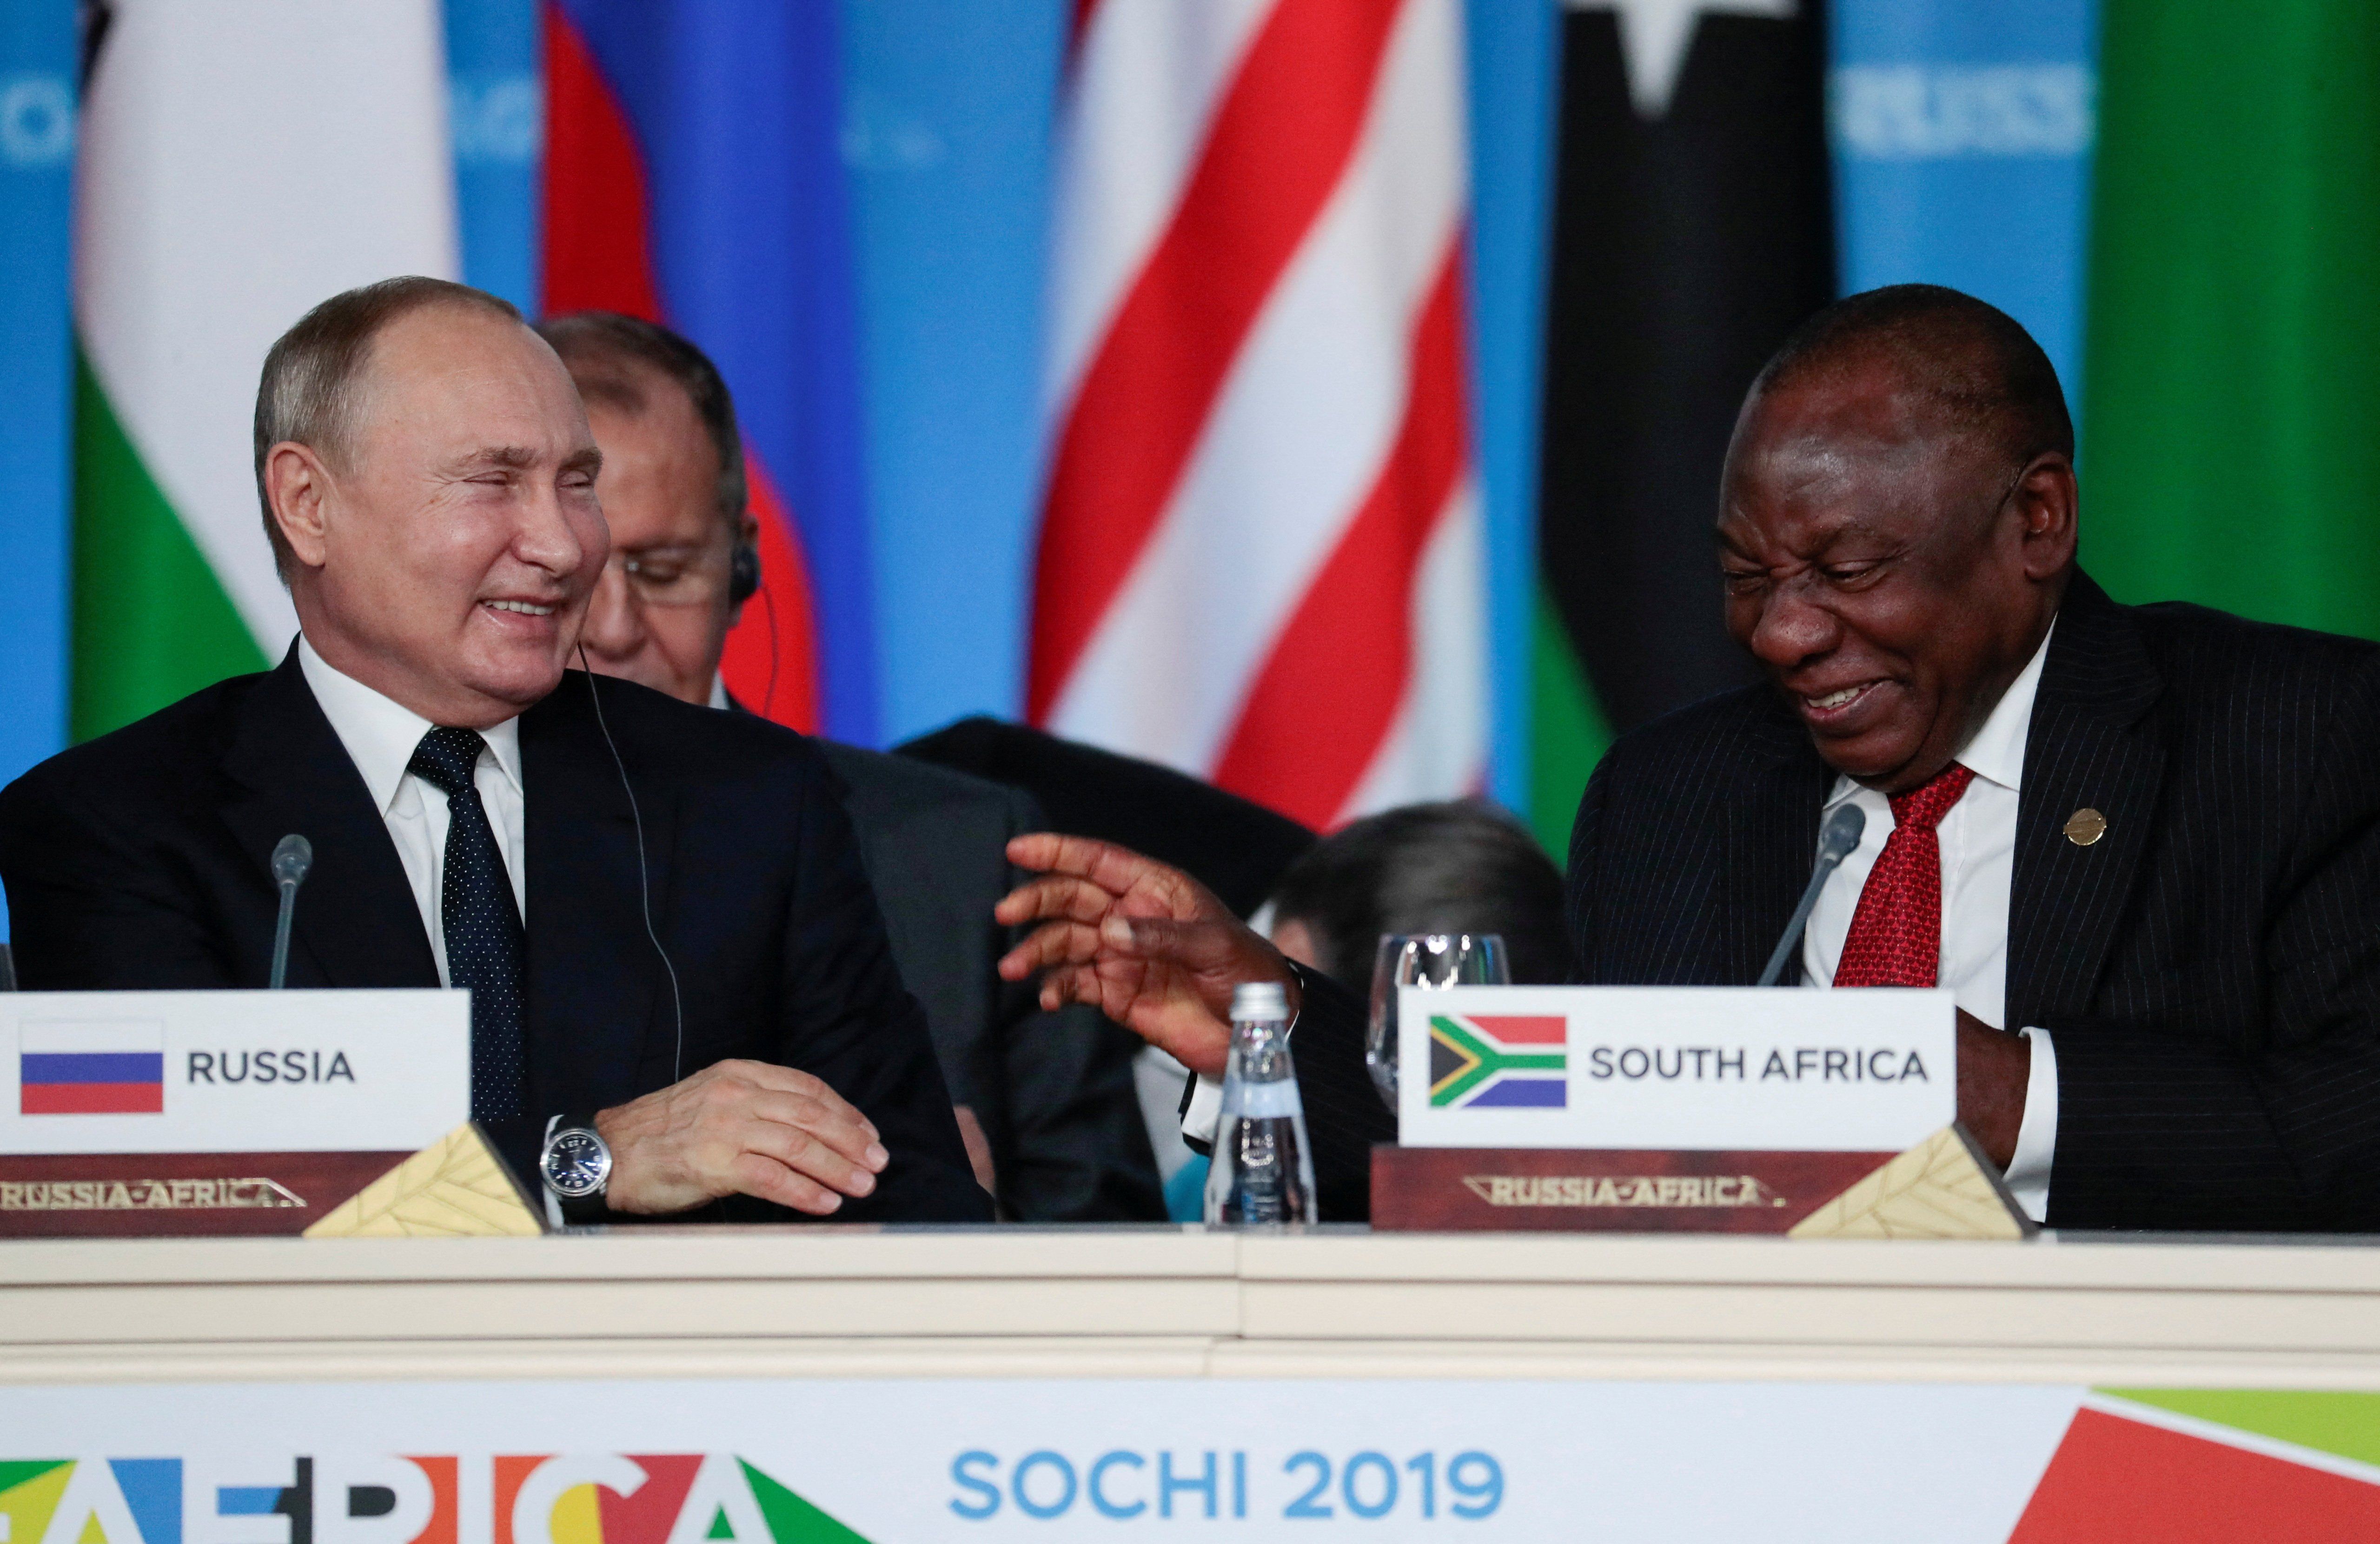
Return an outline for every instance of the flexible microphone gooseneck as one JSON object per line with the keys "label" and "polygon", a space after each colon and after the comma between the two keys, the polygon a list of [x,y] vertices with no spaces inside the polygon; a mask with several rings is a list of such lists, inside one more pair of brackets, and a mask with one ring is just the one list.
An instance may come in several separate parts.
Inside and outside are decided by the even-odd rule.
{"label": "flexible microphone gooseneck", "polygon": [[279,891],[279,906],[269,980],[270,990],[282,990],[285,985],[295,906],[298,889],[310,871],[313,855],[309,838],[293,833],[281,838],[271,855],[270,870]]}
{"label": "flexible microphone gooseneck", "polygon": [[605,723],[600,694],[582,643],[577,650],[599,728],[610,750],[629,806],[636,836],[639,872],[639,898],[645,931],[666,973],[672,995],[675,1037],[674,1044],[672,1084],[683,1079],[684,1021],[682,998],[677,974],[653,924],[650,901],[650,880],[640,810],[620,751]]}
{"label": "flexible microphone gooseneck", "polygon": [[1824,882],[1860,843],[1867,819],[1857,804],[1846,803],[1836,809],[1822,832],[1815,870],[1757,984],[1762,987],[1776,986],[1793,946],[1799,942]]}

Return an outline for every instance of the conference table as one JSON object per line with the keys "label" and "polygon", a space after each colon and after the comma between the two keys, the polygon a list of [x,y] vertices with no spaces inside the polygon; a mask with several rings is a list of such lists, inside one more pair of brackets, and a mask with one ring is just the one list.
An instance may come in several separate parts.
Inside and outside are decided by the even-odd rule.
{"label": "conference table", "polygon": [[2053,1234],[2024,1244],[1810,1241],[1730,1236],[1227,1232],[1192,1227],[637,1228],[514,1239],[30,1241],[0,1245],[0,1544],[748,1544],[1220,1530],[1237,1536],[1885,1539],[2107,1538],[2109,1518],[2220,1522],[2225,1507],[2380,1528],[2380,1252],[2366,1241]]}

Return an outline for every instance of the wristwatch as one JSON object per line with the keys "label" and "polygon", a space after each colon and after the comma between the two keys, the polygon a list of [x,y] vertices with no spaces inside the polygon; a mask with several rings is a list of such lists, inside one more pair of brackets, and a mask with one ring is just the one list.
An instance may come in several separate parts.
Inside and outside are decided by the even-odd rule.
{"label": "wristwatch", "polygon": [[563,1115],[552,1122],[540,1156],[539,1171],[544,1186],[565,1222],[586,1222],[600,1220],[605,1212],[605,1196],[613,1161],[611,1151],[589,1116]]}

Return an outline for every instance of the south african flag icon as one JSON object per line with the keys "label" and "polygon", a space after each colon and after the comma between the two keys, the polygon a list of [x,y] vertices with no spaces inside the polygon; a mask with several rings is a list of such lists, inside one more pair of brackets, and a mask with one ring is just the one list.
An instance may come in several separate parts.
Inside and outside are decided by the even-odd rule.
{"label": "south african flag icon", "polygon": [[1567,1106],[1567,1018],[1557,1015],[1536,1016],[1432,1015],[1430,1020],[1430,1103],[1433,1108],[1503,1107],[1510,1108],[1560,1108]]}

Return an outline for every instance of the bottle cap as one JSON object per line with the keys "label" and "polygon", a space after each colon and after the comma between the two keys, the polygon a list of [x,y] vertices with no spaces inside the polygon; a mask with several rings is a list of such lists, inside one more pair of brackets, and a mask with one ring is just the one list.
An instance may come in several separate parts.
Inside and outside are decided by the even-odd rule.
{"label": "bottle cap", "polygon": [[1232,1007],[1232,1017],[1234,1022],[1257,1021],[1284,1021],[1288,1016],[1286,994],[1278,982],[1260,981],[1238,984],[1234,990]]}

